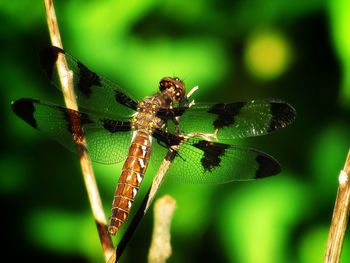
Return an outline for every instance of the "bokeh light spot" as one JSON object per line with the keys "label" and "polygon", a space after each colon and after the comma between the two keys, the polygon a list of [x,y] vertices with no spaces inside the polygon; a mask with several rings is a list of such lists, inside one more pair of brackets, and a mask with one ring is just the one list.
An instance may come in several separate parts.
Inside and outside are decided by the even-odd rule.
{"label": "bokeh light spot", "polygon": [[248,39],[244,55],[245,64],[248,71],[252,76],[258,79],[265,80],[271,80],[275,79],[285,72],[290,64],[291,58],[291,49],[289,44],[285,37],[281,33],[275,32],[261,32],[253,35]]}

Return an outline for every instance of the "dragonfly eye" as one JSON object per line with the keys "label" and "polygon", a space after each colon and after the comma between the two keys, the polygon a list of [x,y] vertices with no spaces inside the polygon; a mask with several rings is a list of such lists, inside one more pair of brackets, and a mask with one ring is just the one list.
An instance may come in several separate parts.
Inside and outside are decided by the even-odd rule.
{"label": "dragonfly eye", "polygon": [[163,78],[159,83],[159,87],[160,91],[164,91],[164,90],[168,89],[168,88],[173,86],[173,83],[166,78]]}
{"label": "dragonfly eye", "polygon": [[165,89],[173,88],[174,92],[173,94],[174,98],[176,101],[180,101],[185,95],[185,86],[182,80],[177,77],[171,78],[173,77],[165,77],[159,81],[159,88],[162,93]]}

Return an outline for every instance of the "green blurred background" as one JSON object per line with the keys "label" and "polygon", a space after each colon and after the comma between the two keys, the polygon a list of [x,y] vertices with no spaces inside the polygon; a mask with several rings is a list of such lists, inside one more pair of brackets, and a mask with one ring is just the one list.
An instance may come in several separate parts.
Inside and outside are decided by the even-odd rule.
{"label": "green blurred background", "polygon": [[[280,98],[293,104],[298,114],[296,122],[290,127],[275,134],[255,139],[244,140],[244,144],[264,150],[278,159],[283,167],[283,174],[260,181],[213,186],[164,184],[158,196],[170,193],[177,201],[177,208],[172,226],[173,255],[168,262],[236,262],[251,263],[292,262],[322,262],[337,188],[337,177],[344,163],[350,141],[350,106],[350,2],[346,0],[270,1],[159,0],[97,1],[55,1],[64,48],[96,71],[119,83],[122,87],[140,99],[155,92],[160,77],[176,75],[184,79],[188,88],[198,84],[200,89],[195,95],[196,101],[228,102],[262,98]],[[2,206],[1,250],[15,261],[32,259],[38,262],[103,262],[102,252],[85,191],[77,157],[33,129],[13,114],[10,105],[11,101],[23,97],[30,97],[62,104],[61,94],[49,84],[40,68],[37,53],[50,43],[43,2],[30,0],[12,1],[0,0],[1,34],[1,128],[0,191]],[[122,257],[121,262],[145,262],[152,232],[152,211],[142,222],[135,236]],[[107,217],[120,169],[120,165],[105,166],[97,164],[94,166]],[[344,245],[342,262],[350,262],[350,241],[347,235]],[[151,179],[152,167],[143,186],[146,188]]]}

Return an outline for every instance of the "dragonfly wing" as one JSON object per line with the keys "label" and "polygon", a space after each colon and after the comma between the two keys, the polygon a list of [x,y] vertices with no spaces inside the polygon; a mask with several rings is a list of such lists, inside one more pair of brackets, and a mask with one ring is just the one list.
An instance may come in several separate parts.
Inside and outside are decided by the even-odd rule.
{"label": "dragonfly wing", "polygon": [[57,141],[72,151],[76,152],[76,146],[72,138],[82,136],[86,139],[89,154],[92,160],[97,162],[109,164],[119,162],[125,159],[131,139],[131,133],[130,122],[126,120],[114,120],[91,113],[81,112],[66,108],[56,105],[44,103],[34,99],[21,99],[13,102],[12,107],[13,111],[21,118],[33,127],[43,132],[49,137]]}
{"label": "dragonfly wing", "polygon": [[278,174],[282,170],[277,161],[270,156],[256,149],[240,147],[226,144],[210,142],[203,140],[199,140],[190,145],[186,143],[182,145],[178,154],[170,168],[168,176],[169,180],[173,180],[184,183],[207,184],[212,184],[225,183],[233,181],[240,181],[258,179]]}
{"label": "dragonfly wing", "polygon": [[275,100],[252,100],[254,101],[243,102],[211,104],[197,104],[188,109],[181,107],[169,110],[161,109],[158,114],[161,118],[170,119],[180,115],[180,128],[184,134],[188,134],[194,132],[212,133],[217,129],[218,140],[227,140],[264,135],[285,127],[294,121],[296,114],[295,109],[289,104],[283,101]]}
{"label": "dragonfly wing", "polygon": [[60,88],[60,83],[56,67],[56,62],[60,53],[65,56],[69,68],[73,73],[73,82],[79,106],[94,112],[104,113],[105,116],[129,117],[133,114],[137,107],[137,101],[132,98],[133,97],[123,90],[116,84],[108,79],[98,75],[68,53],[57,47],[52,46],[41,51],[40,56],[40,62],[48,78],[52,81],[54,85]]}
{"label": "dragonfly wing", "polygon": [[[168,147],[182,143],[177,155],[173,161],[167,173],[169,180],[183,183],[196,184],[212,184],[225,183],[233,181],[238,181],[258,179],[278,174],[281,170],[279,163],[272,157],[260,151],[255,149],[208,141],[197,138],[192,138],[184,142],[181,137],[160,130],[156,130],[154,136],[161,146],[168,145]],[[165,158],[164,150],[156,152],[163,152],[159,158]]]}

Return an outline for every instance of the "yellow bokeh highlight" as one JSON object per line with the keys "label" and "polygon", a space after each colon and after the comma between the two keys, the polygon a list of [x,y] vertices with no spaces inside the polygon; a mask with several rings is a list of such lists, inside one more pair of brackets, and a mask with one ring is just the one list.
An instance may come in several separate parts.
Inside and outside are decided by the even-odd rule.
{"label": "yellow bokeh highlight", "polygon": [[272,80],[277,78],[286,71],[290,64],[291,58],[291,49],[289,44],[285,37],[281,33],[272,31],[265,31],[258,33],[254,34],[248,39],[244,55],[245,65],[249,73],[254,77],[258,79],[265,80]]}

